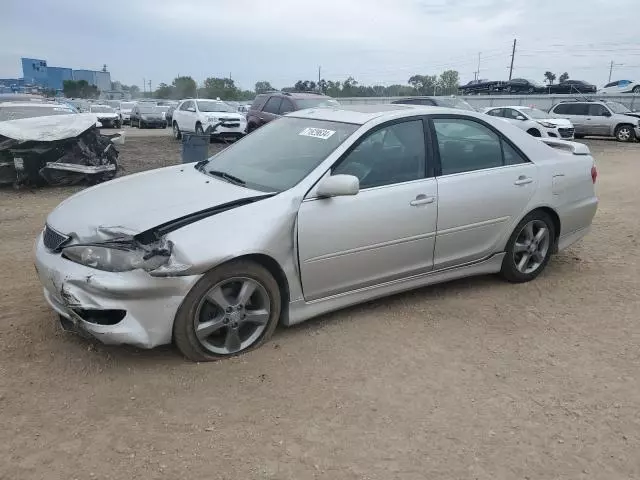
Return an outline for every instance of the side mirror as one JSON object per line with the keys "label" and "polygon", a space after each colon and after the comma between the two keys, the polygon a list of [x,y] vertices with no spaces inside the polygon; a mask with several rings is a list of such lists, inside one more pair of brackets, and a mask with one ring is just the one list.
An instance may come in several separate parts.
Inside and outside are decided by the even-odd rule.
{"label": "side mirror", "polygon": [[195,108],[194,107],[190,107],[186,109],[188,110],[187,111],[194,113],[196,112]]}
{"label": "side mirror", "polygon": [[526,120],[526,118],[524,116],[520,115],[519,114],[516,118],[517,120],[521,120],[522,121]]}
{"label": "side mirror", "polygon": [[359,180],[356,176],[350,175],[338,174],[336,175],[328,176],[321,180],[316,191],[318,196],[327,198],[328,197],[345,196],[356,195],[359,191]]}

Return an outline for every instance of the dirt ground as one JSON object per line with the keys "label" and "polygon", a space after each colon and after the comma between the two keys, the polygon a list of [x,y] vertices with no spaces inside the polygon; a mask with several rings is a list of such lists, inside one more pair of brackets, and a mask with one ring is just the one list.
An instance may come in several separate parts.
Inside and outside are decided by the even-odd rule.
{"label": "dirt ground", "polygon": [[[608,141],[589,141],[599,166],[598,192],[601,202],[592,233],[579,244],[553,258],[544,274],[531,284],[510,285],[494,277],[475,278],[427,288],[345,310],[278,332],[264,347],[236,359],[210,364],[191,364],[169,347],[146,351],[123,347],[106,347],[62,332],[43,298],[32,264],[32,243],[48,212],[77,188],[51,188],[34,191],[0,190],[0,469],[2,480],[39,479],[408,479],[640,479],[640,231],[640,144],[622,145]],[[126,173],[172,164],[179,160],[179,146],[169,138],[129,138],[120,155]]]}

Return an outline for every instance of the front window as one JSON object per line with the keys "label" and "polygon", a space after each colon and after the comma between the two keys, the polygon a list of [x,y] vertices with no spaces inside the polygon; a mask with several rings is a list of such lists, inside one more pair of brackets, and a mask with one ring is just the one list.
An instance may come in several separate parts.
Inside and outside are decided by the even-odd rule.
{"label": "front window", "polygon": [[220,101],[215,101],[199,100],[196,102],[199,111],[202,112],[236,112],[232,107],[225,103]]}
{"label": "front window", "polygon": [[331,98],[321,97],[317,98],[313,98],[295,99],[299,109],[304,109],[318,107],[338,107],[340,106],[339,102]]}
{"label": "front window", "polygon": [[94,106],[90,107],[90,112],[93,113],[115,113],[115,111],[113,108],[106,106]]}
{"label": "front window", "polygon": [[75,112],[71,109],[62,105],[53,106],[53,105],[44,107],[40,106],[14,106],[4,107],[0,106],[0,121],[4,121],[46,116],[74,114]]}
{"label": "front window", "polygon": [[141,105],[143,104],[139,105],[138,109],[140,113],[145,114],[157,113],[156,106],[154,105]]}
{"label": "front window", "polygon": [[548,113],[538,109],[532,108],[523,108],[522,111],[528,115],[530,117],[534,119],[549,119],[550,115]]}
{"label": "front window", "polygon": [[611,110],[612,111],[617,114],[623,114],[631,112],[631,110],[622,104],[621,104],[617,102],[607,102],[607,105]]}
{"label": "front window", "polygon": [[358,129],[359,125],[311,119],[283,117],[267,124],[211,158],[201,168],[203,172],[229,181],[241,184],[249,188],[266,192],[280,192],[295,186],[323,161],[341,144]]}

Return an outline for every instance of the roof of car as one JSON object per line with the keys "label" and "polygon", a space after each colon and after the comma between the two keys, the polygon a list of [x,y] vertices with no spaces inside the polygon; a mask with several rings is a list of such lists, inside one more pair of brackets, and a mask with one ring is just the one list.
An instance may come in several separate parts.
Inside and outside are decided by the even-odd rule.
{"label": "roof of car", "polygon": [[339,107],[326,107],[305,109],[293,112],[286,115],[288,117],[306,118],[356,124],[364,124],[372,120],[382,117],[387,117],[390,119],[401,117],[405,114],[407,115],[424,114],[470,114],[470,116],[481,116],[473,112],[457,109],[429,106],[421,106],[401,104],[363,104],[361,105],[343,105]]}

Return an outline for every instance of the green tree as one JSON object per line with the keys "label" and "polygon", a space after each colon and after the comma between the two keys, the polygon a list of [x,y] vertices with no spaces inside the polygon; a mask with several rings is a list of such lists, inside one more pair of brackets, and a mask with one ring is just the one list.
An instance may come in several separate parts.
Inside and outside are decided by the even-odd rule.
{"label": "green tree", "polygon": [[437,76],[433,75],[414,75],[408,79],[408,83],[413,86],[416,91],[418,95],[430,95],[434,93],[434,88],[437,84],[438,80]]}
{"label": "green tree", "polygon": [[445,70],[440,76],[438,82],[438,86],[440,89],[440,93],[447,95],[449,95],[457,93],[459,86],[459,73],[454,70]]}
{"label": "green tree", "polygon": [[235,100],[239,98],[240,93],[232,79],[228,78],[209,77],[205,80],[203,85],[204,95],[208,98],[219,98],[222,100]]}
{"label": "green tree", "polygon": [[570,78],[568,73],[566,72],[565,72],[560,75],[559,80],[560,83],[564,82]]}
{"label": "green tree", "polygon": [[260,81],[255,83],[255,94],[259,94],[274,90],[274,89],[270,83],[271,82],[265,81]]}
{"label": "green tree", "polygon": [[545,79],[548,83],[550,85],[552,85],[556,79],[556,75],[550,71],[546,71],[544,75]]}
{"label": "green tree", "polygon": [[87,80],[81,80],[77,81],[71,80],[64,80],[63,83],[63,92],[65,97],[72,98],[98,98],[100,92],[97,86],[88,84]]}
{"label": "green tree", "polygon": [[168,85],[164,83],[160,83],[156,90],[154,94],[155,98],[164,99],[168,99],[173,97],[174,92],[175,88],[172,86]]}
{"label": "green tree", "polygon": [[197,85],[194,79],[190,76],[182,76],[174,78],[172,85],[175,89],[175,96],[180,99],[185,98],[194,97],[196,93]]}

